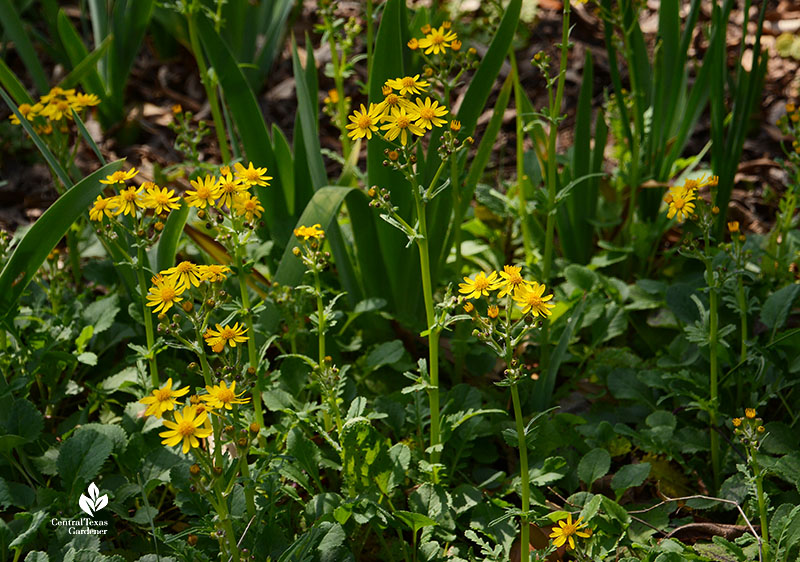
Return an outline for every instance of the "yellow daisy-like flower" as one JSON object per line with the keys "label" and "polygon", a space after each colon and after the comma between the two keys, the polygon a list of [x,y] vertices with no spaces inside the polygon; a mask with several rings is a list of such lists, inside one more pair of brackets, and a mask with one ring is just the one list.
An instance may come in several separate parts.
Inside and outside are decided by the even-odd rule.
{"label": "yellow daisy-like flower", "polygon": [[[17,108],[20,114],[29,121],[34,119],[37,114],[34,110],[32,105],[24,103]],[[10,117],[11,123],[15,125],[20,125],[20,121],[16,114],[12,113]]]}
{"label": "yellow daisy-like flower", "polygon": [[591,537],[591,529],[580,530],[587,526],[582,521],[581,516],[573,523],[571,514],[569,514],[566,521],[562,520],[558,522],[559,527],[554,527],[549,537],[555,539],[553,543],[556,547],[560,547],[569,542],[569,549],[575,549],[575,544],[574,536],[585,538]]}
{"label": "yellow daisy-like flower", "polygon": [[90,220],[97,221],[102,221],[104,216],[112,217],[112,212],[118,204],[116,197],[109,198],[105,198],[99,195],[94,202],[92,207],[89,211]]}
{"label": "yellow daisy-like flower", "polygon": [[199,447],[199,439],[208,437],[213,431],[206,423],[208,414],[205,410],[199,411],[197,407],[193,406],[185,406],[181,412],[175,411],[174,415],[175,421],[164,420],[163,425],[169,429],[158,434],[163,438],[162,444],[169,446],[174,446],[183,443],[182,450],[184,454],[188,453],[190,449]]}
{"label": "yellow daisy-like flower", "polygon": [[96,106],[100,104],[100,99],[94,94],[78,93],[67,96],[67,100],[75,111],[79,111],[86,107]]}
{"label": "yellow daisy-like flower", "polygon": [[754,419],[756,416],[756,410],[753,408],[746,408],[745,411],[745,417],[749,419]]}
{"label": "yellow daisy-like flower", "polygon": [[258,198],[246,192],[237,196],[233,200],[233,211],[241,216],[244,216],[247,221],[253,221],[254,218],[260,218],[264,210]]}
{"label": "yellow daisy-like flower", "polygon": [[466,295],[466,299],[477,299],[483,296],[488,296],[490,292],[496,290],[500,285],[497,279],[497,272],[492,270],[488,275],[483,272],[479,272],[474,279],[468,277],[464,277],[464,283],[459,283],[459,293]]}
{"label": "yellow daisy-like flower", "polygon": [[174,191],[166,188],[162,188],[152,183],[151,186],[147,187],[143,202],[147,208],[153,209],[156,214],[167,212],[180,207],[179,196],[174,196]]}
{"label": "yellow daisy-like flower", "polygon": [[172,390],[172,380],[170,377],[165,385],[159,389],[153,390],[152,395],[143,398],[138,402],[149,405],[145,411],[145,416],[152,415],[161,418],[164,412],[168,410],[173,410],[177,403],[177,398],[187,394],[190,390],[188,386],[180,389]]}
{"label": "yellow daisy-like flower", "polygon": [[236,176],[246,187],[259,186],[268,186],[272,177],[267,175],[267,168],[258,168],[254,167],[253,163],[249,162],[247,169],[240,163],[237,162],[234,166]]}
{"label": "yellow daisy-like flower", "polygon": [[190,289],[192,285],[198,287],[201,280],[201,271],[199,266],[189,261],[182,261],[177,265],[161,272],[169,282],[173,283],[182,294],[186,289]]}
{"label": "yellow daisy-like flower", "polygon": [[58,121],[64,118],[72,119],[71,106],[67,100],[63,99],[56,99],[46,105],[41,112],[41,115],[53,121]]}
{"label": "yellow daisy-like flower", "polygon": [[529,313],[536,317],[540,316],[545,317],[549,316],[553,313],[549,309],[554,308],[554,304],[547,302],[553,298],[552,294],[543,297],[546,286],[533,281],[531,286],[524,284],[518,286],[514,293],[513,299],[519,305],[522,310],[523,314]]}
{"label": "yellow daisy-like flower", "polygon": [[144,202],[144,199],[141,194],[142,190],[142,187],[137,188],[132,186],[121,191],[120,194],[112,198],[116,206],[114,211],[114,215],[135,215],[136,207],[144,209],[146,206]]}
{"label": "yellow daisy-like flower", "polygon": [[127,171],[119,170],[108,176],[103,180],[99,180],[101,184],[113,185],[119,183],[123,183],[131,179],[137,175],[139,171],[135,168],[131,168],[133,169]]}
{"label": "yellow daisy-like flower", "polygon": [[153,284],[150,288],[146,297],[147,301],[146,305],[149,307],[155,307],[153,313],[167,312],[173,305],[183,300],[180,296],[183,292],[183,289],[179,288],[172,279],[165,278],[160,275],[156,275],[151,280]]}
{"label": "yellow daisy-like flower", "polygon": [[219,324],[216,324],[216,330],[208,328],[204,334],[205,341],[212,349],[215,353],[219,353],[223,351],[225,344],[228,344],[231,348],[236,347],[236,344],[244,342],[250,339],[245,335],[246,329],[243,325],[240,327],[238,322],[233,326],[227,325],[223,327]]}
{"label": "yellow daisy-like flower", "polygon": [[431,100],[431,97],[426,97],[424,102],[419,98],[416,99],[415,104],[409,108],[409,113],[415,121],[418,126],[430,130],[434,127],[439,127],[446,123],[446,119],[440,119],[449,112],[445,106],[440,106],[436,100]]}
{"label": "yellow daisy-like flower", "polygon": [[233,404],[244,404],[249,402],[250,398],[239,398],[246,392],[243,391],[237,395],[235,392],[235,380],[228,388],[225,381],[221,381],[219,385],[211,386],[205,386],[208,394],[200,397],[206,403],[209,408],[222,408],[231,410]]}
{"label": "yellow daisy-like flower", "polygon": [[404,96],[408,94],[420,94],[431,84],[424,80],[420,80],[420,75],[418,74],[412,76],[407,76],[400,78],[386,80],[386,85],[400,92],[400,94]]}
{"label": "yellow daisy-like flower", "polygon": [[513,293],[516,288],[528,284],[521,276],[521,267],[506,265],[504,265],[503,271],[499,272],[500,279],[499,284],[500,291],[497,296],[501,298]]}
{"label": "yellow daisy-like flower", "polygon": [[667,218],[671,219],[676,216],[679,221],[683,222],[694,212],[696,196],[694,189],[685,190],[681,188],[670,192],[670,198]]}
{"label": "yellow daisy-like flower", "polygon": [[301,226],[293,230],[294,235],[299,239],[306,241],[310,238],[319,239],[324,235],[324,231],[321,229],[321,225],[318,223],[314,225],[309,227],[305,226]]}
{"label": "yellow daisy-like flower", "polygon": [[739,232],[740,228],[740,225],[738,221],[732,221],[727,223],[728,229],[730,233],[735,233]]}
{"label": "yellow daisy-like flower", "polygon": [[490,305],[487,310],[487,314],[490,319],[495,319],[498,317],[499,313],[499,307],[496,305]]}
{"label": "yellow daisy-like flower", "polygon": [[43,105],[51,102],[55,100],[60,97],[64,97],[74,95],[76,89],[69,89],[65,90],[60,87],[56,86],[56,87],[51,88],[47,95],[41,96],[40,101]]}
{"label": "yellow daisy-like flower", "polygon": [[742,423],[742,419],[740,418],[733,418],[732,421],[732,425],[733,423],[734,427],[740,427]]}
{"label": "yellow daisy-like flower", "polygon": [[385,99],[377,105],[379,112],[379,119],[382,119],[391,114],[392,109],[396,107],[410,110],[413,105],[409,100],[393,92],[390,87],[383,87],[389,91],[384,93]]}
{"label": "yellow daisy-like flower", "polygon": [[399,135],[402,146],[405,146],[408,142],[408,131],[421,137],[425,133],[424,129],[415,123],[412,115],[406,112],[401,106],[393,109],[390,115],[384,117],[386,124],[381,126],[381,130],[386,130],[386,139],[393,142]]}
{"label": "yellow daisy-like flower", "polygon": [[452,42],[457,40],[457,34],[448,30],[443,26],[431,29],[430,33],[419,41],[419,49],[425,49],[424,54],[444,54]]}
{"label": "yellow daisy-like flower", "polygon": [[347,116],[351,123],[347,124],[346,128],[351,130],[348,133],[348,137],[355,140],[365,137],[369,140],[372,138],[373,133],[378,131],[378,124],[381,114],[380,106],[370,103],[369,110],[361,103],[360,110],[354,110],[353,115]]}
{"label": "yellow daisy-like flower", "polygon": [[213,283],[223,281],[227,278],[227,274],[231,272],[230,268],[224,265],[214,264],[210,264],[212,265],[198,266],[200,273],[201,280],[208,281]]}
{"label": "yellow daisy-like flower", "polygon": [[221,175],[218,185],[219,187],[219,194],[216,203],[220,208],[224,205],[230,209],[234,198],[246,192],[248,185],[245,183],[238,177],[234,178],[229,169],[226,174]]}
{"label": "yellow daisy-like flower", "polygon": [[190,207],[196,207],[203,209],[207,206],[214,206],[216,200],[220,195],[219,181],[211,175],[207,175],[203,178],[200,178],[190,181],[191,186],[195,188],[194,191],[190,190],[186,191],[184,198],[187,203]]}

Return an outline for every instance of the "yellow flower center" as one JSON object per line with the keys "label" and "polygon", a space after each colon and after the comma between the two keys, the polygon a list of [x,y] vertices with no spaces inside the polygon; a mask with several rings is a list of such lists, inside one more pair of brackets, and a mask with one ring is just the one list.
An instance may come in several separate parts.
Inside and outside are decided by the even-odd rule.
{"label": "yellow flower center", "polygon": [[231,403],[236,397],[234,392],[228,388],[220,389],[216,394],[217,399],[224,403]]}
{"label": "yellow flower center", "polygon": [[575,533],[576,531],[576,526],[573,524],[566,524],[562,527],[561,532],[563,536],[569,536]]}
{"label": "yellow flower center", "polygon": [[419,110],[419,115],[422,119],[426,120],[430,120],[434,118],[435,114],[432,108],[424,107]]}
{"label": "yellow flower center", "polygon": [[396,126],[399,128],[407,128],[410,124],[410,120],[407,116],[403,115],[401,115],[397,117],[396,122]]}
{"label": "yellow flower center", "polygon": [[437,32],[434,32],[431,36],[430,38],[431,42],[435,45],[441,45],[445,40],[444,35],[441,34]]}
{"label": "yellow flower center", "polygon": [[176,431],[181,435],[185,437],[187,436],[191,436],[195,433],[196,429],[195,425],[191,422],[185,420],[178,424]]}
{"label": "yellow flower center", "polygon": [[519,285],[523,283],[523,279],[519,273],[514,272],[510,274],[507,283],[513,286],[515,286]]}
{"label": "yellow flower center", "polygon": [[244,209],[251,212],[256,210],[257,205],[256,201],[252,199],[248,199],[244,204]]}
{"label": "yellow flower center", "polygon": [[532,308],[536,308],[542,305],[543,302],[540,296],[538,296],[533,293],[528,293],[526,300],[526,304]]}
{"label": "yellow flower center", "polygon": [[57,102],[56,106],[58,110],[62,112],[66,112],[69,108],[69,104],[65,101],[61,101]]}
{"label": "yellow flower center", "polygon": [[121,196],[124,201],[128,202],[132,202],[136,200],[137,196],[136,190],[132,188],[127,190],[122,191]]}
{"label": "yellow flower center", "polygon": [[211,190],[207,187],[206,186],[202,186],[197,188],[196,193],[196,197],[199,199],[206,199],[210,198],[211,194]]}
{"label": "yellow flower center", "polygon": [[402,78],[401,83],[404,88],[410,88],[415,86],[415,79],[412,77],[406,77]]}
{"label": "yellow flower center", "polygon": [[250,182],[254,182],[258,181],[260,176],[259,172],[255,169],[244,169],[241,174],[246,180]]}
{"label": "yellow flower center", "polygon": [[480,277],[475,280],[474,285],[475,289],[478,290],[482,291],[488,289],[489,285],[489,284],[488,280],[482,277]]}
{"label": "yellow flower center", "polygon": [[177,273],[181,274],[185,274],[191,272],[194,268],[194,264],[187,261],[182,262],[176,267]]}
{"label": "yellow flower center", "polygon": [[682,209],[685,205],[685,201],[681,198],[675,198],[673,203],[676,209]]}
{"label": "yellow flower center", "polygon": [[392,93],[386,97],[386,103],[391,106],[396,106],[399,101],[399,97],[395,94]]}
{"label": "yellow flower center", "polygon": [[357,124],[358,128],[363,129],[369,129],[372,125],[372,121],[371,117],[367,114],[363,114],[358,117]]}
{"label": "yellow flower center", "polygon": [[237,335],[236,331],[229,327],[224,327],[220,332],[220,337],[226,340],[234,339]]}
{"label": "yellow flower center", "polygon": [[223,192],[228,193],[233,193],[237,191],[238,187],[234,182],[230,182],[226,181],[227,182],[222,183],[221,188]]}
{"label": "yellow flower center", "polygon": [[159,191],[153,193],[152,197],[155,202],[160,205],[167,205],[169,202],[169,197],[167,193],[163,192],[157,192]]}
{"label": "yellow flower center", "polygon": [[162,287],[160,291],[160,300],[163,302],[168,302],[173,300],[176,296],[176,292],[172,286],[167,286]]}
{"label": "yellow flower center", "polygon": [[155,391],[155,397],[158,402],[170,401],[172,393],[171,389],[167,388],[163,388]]}

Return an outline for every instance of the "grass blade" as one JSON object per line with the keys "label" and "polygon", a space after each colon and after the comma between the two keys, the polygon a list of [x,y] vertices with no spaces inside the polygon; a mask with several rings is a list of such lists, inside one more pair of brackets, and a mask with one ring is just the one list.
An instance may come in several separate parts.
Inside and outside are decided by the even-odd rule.
{"label": "grass blade", "polygon": [[18,106],[24,103],[33,104],[34,101],[18,78],[0,57],[0,85],[8,91],[15,101]]}
{"label": "grass blade", "polygon": [[17,246],[0,274],[0,321],[7,323],[10,315],[16,308],[16,303],[29,283],[50,252],[73,224],[91,205],[94,200],[103,190],[105,185],[100,183],[100,179],[120,169],[123,161],[118,160],[99,169],[76,184],[51,205],[30,228]]}
{"label": "grass blade", "polygon": [[180,238],[189,215],[189,206],[184,202],[180,208],[172,211],[169,215],[162,231],[157,245],[156,256],[155,270],[160,271],[172,267],[175,263],[175,259]]}
{"label": "grass blade", "polygon": [[49,91],[49,81],[33,45],[25,31],[24,25],[11,0],[0,0],[0,21],[7,36],[14,44],[16,50],[31,76],[38,91],[43,94]]}
{"label": "grass blade", "polygon": [[101,165],[105,165],[106,162],[102,154],[86,128],[82,120],[75,110],[71,109],[74,121],[76,124],[81,135],[85,141],[91,148],[97,157]]}
{"label": "grass blade", "polygon": [[96,69],[98,61],[106,54],[113,41],[113,36],[107,36],[99,46],[95,50],[88,54],[77,64],[73,65],[72,71],[65,77],[61,81],[58,85],[65,89],[72,88],[83,81],[87,75],[91,73],[98,74]]}

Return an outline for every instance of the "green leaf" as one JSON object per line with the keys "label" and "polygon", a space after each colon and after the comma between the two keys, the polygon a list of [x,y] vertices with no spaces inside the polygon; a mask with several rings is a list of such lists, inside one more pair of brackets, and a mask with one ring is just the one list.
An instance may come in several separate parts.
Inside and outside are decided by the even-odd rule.
{"label": "green leaf", "polygon": [[400,510],[395,510],[392,514],[396,517],[410,528],[415,535],[418,530],[426,527],[435,526],[439,523],[423,514]]}
{"label": "green leaf", "polygon": [[0,508],[5,509],[13,506],[25,509],[33,505],[35,498],[35,493],[33,489],[28,486],[15,482],[5,480],[4,478],[0,477]]}
{"label": "green leaf", "polygon": [[73,496],[99,473],[104,463],[113,450],[113,443],[108,437],[94,430],[86,430],[77,432],[63,443],[59,451],[57,463],[58,471],[70,496]]}
{"label": "green leaf", "polygon": [[577,470],[578,477],[590,487],[593,482],[607,474],[610,468],[611,461],[611,457],[607,450],[600,448],[595,448],[588,453],[580,460]]}
{"label": "green leaf", "polygon": [[310,94],[304,71],[297,52],[297,45],[292,37],[292,48],[293,70],[295,79],[298,107],[297,111],[302,131],[308,163],[313,185],[315,191],[328,183],[321,151],[320,139],[317,129],[317,116],[316,99],[312,100]]}
{"label": "green leaf", "polygon": [[[73,70],[59,82],[59,87],[66,89],[73,88],[84,81],[90,74],[96,75],[96,69],[98,61],[105,55],[112,43],[113,37],[109,35],[100,43],[94,51],[85,55],[82,60],[76,64],[73,63]],[[68,40],[72,40],[72,36],[68,36]]]}
{"label": "green leaf", "polygon": [[0,438],[0,452],[5,452],[11,448],[15,448],[26,443],[32,442],[39,438],[43,428],[43,417],[35,405],[26,399],[21,398],[13,401],[9,408],[4,404],[3,411],[0,415],[0,424],[2,424],[3,434]]}
{"label": "green leaf", "polygon": [[777,330],[783,326],[793,305],[794,302],[800,293],[800,284],[790,284],[776,291],[767,298],[763,305],[761,315],[761,321],[772,331],[773,337]]}
{"label": "green leaf", "polygon": [[50,562],[49,556],[45,552],[37,551],[29,552],[25,559],[25,562]]}
{"label": "green leaf", "polygon": [[596,273],[587,267],[576,264],[571,264],[564,269],[565,278],[574,286],[588,293],[593,287],[597,281],[598,277]]}
{"label": "green leaf", "polygon": [[640,486],[646,479],[650,473],[651,465],[647,462],[642,463],[627,465],[619,469],[612,479],[611,484],[612,489],[618,492],[621,492],[633,487]]}
{"label": "green leaf", "polygon": [[24,290],[31,281],[49,253],[66,233],[74,221],[90,207],[96,196],[100,194],[105,186],[99,180],[119,169],[123,161],[116,161],[107,165],[88,176],[72,187],[49,207],[26,233],[6,263],[0,275],[0,321],[8,322],[8,318],[16,309],[16,303]]}
{"label": "green leaf", "polygon": [[156,261],[155,268],[157,272],[174,266],[178,246],[187,220],[189,215],[189,206],[184,203],[181,207],[170,212],[159,239],[156,252]]}
{"label": "green leaf", "polygon": [[299,427],[295,426],[289,432],[286,443],[286,452],[295,458],[299,465],[317,482],[319,478],[319,450],[304,433]]}
{"label": "green leaf", "polygon": [[32,105],[34,101],[18,78],[6,64],[2,58],[0,58],[0,85],[10,93],[17,105],[27,103]]}
{"label": "green leaf", "polygon": [[616,502],[607,497],[603,496],[602,505],[604,511],[614,519],[621,523],[625,528],[629,525],[631,520],[630,516],[624,507],[621,506]]}
{"label": "green leaf", "polygon": [[9,544],[9,548],[19,548],[23,547],[33,539],[41,526],[48,517],[48,512],[43,510],[32,513],[25,513],[19,514],[14,518],[21,518],[30,519],[30,522],[25,530],[17,535],[17,537]]}
{"label": "green leaf", "polygon": [[366,366],[371,369],[376,369],[383,365],[390,365],[395,363],[401,359],[405,351],[401,340],[393,340],[391,341],[382,343],[373,349],[366,358]]}
{"label": "green leaf", "polygon": [[25,31],[25,27],[11,0],[0,0],[0,21],[7,37],[11,41],[31,76],[38,91],[43,94],[49,91],[49,82],[42,65],[32,43]]}

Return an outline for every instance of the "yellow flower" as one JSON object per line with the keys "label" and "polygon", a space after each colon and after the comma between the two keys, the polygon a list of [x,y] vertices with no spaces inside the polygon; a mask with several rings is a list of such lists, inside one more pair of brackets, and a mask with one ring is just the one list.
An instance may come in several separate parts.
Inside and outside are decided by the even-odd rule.
{"label": "yellow flower", "polygon": [[174,304],[184,300],[179,296],[184,291],[175,285],[175,281],[160,275],[156,275],[151,280],[153,284],[150,288],[146,297],[147,301],[146,305],[149,307],[155,307],[152,313],[167,312]]}
{"label": "yellow flower", "polygon": [[527,283],[520,274],[522,268],[516,266],[504,265],[503,271],[499,272],[501,279],[499,283],[500,292],[498,294],[498,298],[502,298],[513,293],[516,288]]}
{"label": "yellow flower", "polygon": [[255,218],[260,218],[264,210],[258,198],[246,192],[233,198],[233,211],[242,216],[244,216],[247,221],[251,221]]}
{"label": "yellow flower", "polygon": [[746,408],[745,411],[745,416],[749,419],[754,419],[756,416],[756,410],[753,408]]}
{"label": "yellow flower", "polygon": [[554,545],[559,548],[568,542],[570,549],[575,549],[574,535],[583,538],[587,538],[591,536],[591,529],[579,530],[583,527],[586,527],[586,523],[582,523],[582,519],[580,516],[573,524],[571,514],[569,514],[566,522],[562,520],[558,522],[559,527],[553,527],[552,531],[549,537],[554,539]]}
{"label": "yellow flower", "polygon": [[463,310],[467,313],[469,314],[470,313],[474,310],[474,305],[470,302],[468,302],[463,305]]}
{"label": "yellow flower", "polygon": [[234,198],[246,192],[248,185],[244,183],[238,176],[235,179],[228,169],[228,173],[221,176],[218,183],[219,191],[218,198],[216,202],[220,208],[225,204],[230,210]]}
{"label": "yellow flower", "polygon": [[453,32],[445,29],[443,25],[439,28],[433,28],[430,33],[419,41],[419,48],[425,49],[424,54],[444,54],[452,42],[457,40],[457,35]]}
{"label": "yellow flower", "polygon": [[454,39],[450,45],[450,46],[453,51],[460,51],[460,50],[462,46],[462,42],[456,39],[455,40]]}
{"label": "yellow flower", "polygon": [[104,216],[111,217],[113,209],[119,204],[115,197],[109,198],[104,198],[101,196],[97,196],[92,208],[90,209],[89,214],[90,220],[97,221],[102,221]]}
{"label": "yellow flower", "polygon": [[350,129],[348,137],[355,140],[365,137],[369,140],[372,136],[373,132],[377,132],[378,128],[378,121],[380,117],[380,110],[378,105],[370,103],[369,109],[365,108],[364,104],[361,104],[360,110],[354,110],[353,115],[347,116],[351,123],[347,124],[345,128]]}
{"label": "yellow flower", "polygon": [[334,104],[338,103],[339,99],[339,95],[338,90],[334,89],[330,89],[328,92],[328,95],[324,101],[327,103],[330,103]]}
{"label": "yellow flower", "polygon": [[496,305],[489,305],[487,313],[488,317],[492,319],[496,319],[498,317],[499,313],[499,307]]}
{"label": "yellow flower", "polygon": [[416,122],[417,125],[423,128],[431,130],[434,126],[439,127],[447,121],[440,118],[448,113],[448,109],[443,106],[439,106],[438,101],[434,100],[427,96],[424,102],[419,98],[416,99],[415,104],[409,108],[409,113]]}
{"label": "yellow flower", "polygon": [[192,285],[198,287],[201,281],[200,272],[201,271],[199,266],[189,261],[182,261],[177,265],[161,272],[169,282],[173,283],[181,295],[186,289],[190,289]]}
{"label": "yellow flower", "polygon": [[390,141],[394,140],[399,136],[402,145],[406,145],[408,141],[408,131],[419,136],[424,136],[424,129],[413,122],[413,116],[408,114],[404,108],[394,108],[389,116],[385,117],[386,124],[380,127],[383,130],[387,130],[386,139]]}
{"label": "yellow flower", "polygon": [[153,415],[160,418],[166,410],[173,410],[177,403],[177,398],[186,394],[190,391],[188,386],[181,389],[172,390],[172,380],[170,377],[165,385],[159,389],[153,390],[152,395],[143,398],[138,402],[149,405],[145,411],[145,415]]}
{"label": "yellow flower", "polygon": [[409,49],[414,50],[418,49],[419,46],[417,38],[413,38],[408,41],[407,45]]}
{"label": "yellow flower", "polygon": [[135,215],[136,207],[142,208],[142,209],[146,208],[145,204],[141,195],[142,188],[130,187],[121,191],[120,194],[112,198],[116,206],[114,211],[114,215]]}
{"label": "yellow flower", "polygon": [[246,328],[243,326],[240,326],[238,322],[232,327],[229,324],[223,327],[219,324],[216,324],[216,330],[208,328],[203,336],[206,340],[206,342],[216,354],[222,352],[226,343],[231,347],[236,347],[236,344],[244,342],[248,340],[248,336],[245,336]]}
{"label": "yellow flower", "polygon": [[185,195],[185,200],[190,207],[196,207],[203,209],[208,205],[213,206],[216,200],[220,195],[219,183],[216,178],[207,175],[203,178],[199,178],[195,180],[190,180],[190,184],[196,189],[194,191],[188,190]]}
{"label": "yellow flower", "polygon": [[379,113],[378,118],[382,119],[391,114],[391,110],[396,107],[408,110],[414,105],[407,99],[399,95],[392,92],[391,88],[385,87],[389,90],[385,95],[385,99],[376,106]]}
{"label": "yellow flower", "polygon": [[741,425],[742,421],[742,419],[740,418],[733,418],[732,422],[734,426],[734,427],[738,427]]}
{"label": "yellow flower", "polygon": [[183,442],[182,450],[184,454],[188,453],[190,449],[199,447],[199,439],[208,437],[212,432],[211,427],[203,427],[207,419],[208,414],[205,410],[200,411],[194,406],[187,406],[183,408],[182,413],[175,411],[174,415],[175,423],[164,419],[163,424],[169,430],[159,433],[159,436],[163,438],[162,444],[169,446],[174,446]]}
{"label": "yellow flower", "polygon": [[72,114],[70,110],[71,107],[68,101],[64,99],[57,99],[47,104],[41,112],[41,115],[53,121],[58,121],[64,118],[72,119]]}
{"label": "yellow flower", "polygon": [[234,166],[236,177],[248,187],[257,186],[269,186],[269,180],[274,179],[270,176],[266,175],[267,171],[267,168],[255,168],[252,162],[249,162],[247,169],[240,163],[237,162]]}
{"label": "yellow flower", "polygon": [[386,85],[400,92],[400,94],[404,96],[408,94],[420,94],[429,86],[429,82],[420,79],[420,75],[416,73],[413,77],[409,76],[401,77],[403,78],[390,79],[386,81]]}
{"label": "yellow flower", "polygon": [[678,221],[683,221],[687,218],[694,212],[695,206],[693,202],[696,198],[695,191],[691,185],[687,189],[686,184],[682,187],[675,187],[671,188],[667,196],[669,199],[668,203],[669,205],[667,216],[670,219],[677,216]]}
{"label": "yellow flower", "polygon": [[474,279],[468,277],[464,277],[464,283],[459,283],[459,293],[466,295],[466,299],[477,299],[483,296],[488,296],[490,291],[496,290],[499,286],[497,279],[497,271],[492,271],[487,275],[483,272],[479,272]]}
{"label": "yellow flower", "polygon": [[324,231],[321,229],[321,225],[318,223],[309,227],[305,226],[301,226],[293,230],[294,235],[299,239],[302,238],[305,242],[310,238],[318,239],[324,235]]}
{"label": "yellow flower", "polygon": [[101,184],[113,185],[119,183],[123,183],[131,179],[138,174],[138,169],[137,171],[135,167],[130,170],[126,171],[121,170],[117,171],[112,174],[107,176],[104,180],[99,180]]}
{"label": "yellow flower", "polygon": [[85,107],[95,106],[100,104],[100,99],[94,94],[78,93],[67,96],[67,100],[75,111],[79,111]]}
{"label": "yellow flower", "polygon": [[[28,120],[33,120],[37,113],[30,104],[24,103],[17,108],[20,114]],[[10,117],[11,123],[15,125],[20,125],[20,121],[14,113]]]}
{"label": "yellow flower", "polygon": [[221,381],[219,385],[211,386],[205,386],[208,394],[200,397],[204,400],[209,408],[222,408],[231,410],[233,404],[243,404],[249,402],[250,398],[238,398],[246,391],[243,391],[237,395],[235,392],[235,380],[228,388],[225,381]]}
{"label": "yellow flower", "polygon": [[213,264],[209,265],[202,265],[197,267],[202,281],[217,282],[224,281],[227,277],[227,273],[230,273],[230,268],[224,265]]}
{"label": "yellow flower", "polygon": [[423,34],[426,34],[430,32],[431,31],[431,27],[430,24],[425,24],[420,28]]}
{"label": "yellow flower", "polygon": [[522,310],[523,314],[530,313],[537,318],[538,316],[547,317],[553,313],[549,310],[556,305],[546,302],[553,298],[552,294],[543,297],[543,294],[546,289],[546,285],[533,282],[531,286],[524,284],[518,286],[514,293],[513,299],[519,305]]}
{"label": "yellow flower", "polygon": [[461,122],[457,120],[452,120],[450,123],[450,128],[453,132],[457,132],[460,131],[461,127]]}
{"label": "yellow flower", "polygon": [[740,226],[738,221],[732,221],[727,223],[728,229],[730,233],[734,233],[739,232],[740,228]]}
{"label": "yellow flower", "polygon": [[48,93],[40,98],[41,103],[46,104],[51,102],[55,100],[60,97],[64,97],[75,94],[75,90],[73,89],[64,90],[57,86],[50,89]]}
{"label": "yellow flower", "polygon": [[143,201],[146,207],[153,209],[156,214],[160,214],[166,211],[167,212],[180,207],[179,196],[174,196],[174,190],[165,189],[153,184],[145,189],[146,193]]}

